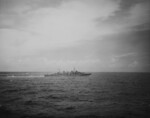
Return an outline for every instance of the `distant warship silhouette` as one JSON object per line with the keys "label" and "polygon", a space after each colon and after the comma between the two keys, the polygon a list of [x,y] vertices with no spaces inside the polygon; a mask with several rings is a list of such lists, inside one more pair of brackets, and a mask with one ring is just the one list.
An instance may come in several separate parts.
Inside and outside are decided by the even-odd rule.
{"label": "distant warship silhouette", "polygon": [[90,73],[80,72],[74,69],[71,71],[66,71],[60,72],[60,71],[56,73],[50,74],[45,74],[45,77],[52,76],[88,76],[92,74]]}

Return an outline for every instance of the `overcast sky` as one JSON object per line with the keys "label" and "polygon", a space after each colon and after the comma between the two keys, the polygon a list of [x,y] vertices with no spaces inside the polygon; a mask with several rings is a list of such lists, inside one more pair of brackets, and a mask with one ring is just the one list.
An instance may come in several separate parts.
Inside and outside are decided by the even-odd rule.
{"label": "overcast sky", "polygon": [[0,71],[57,71],[58,69],[65,70],[69,70],[74,67],[81,71],[124,71],[122,72],[131,71],[150,71],[150,52],[149,48],[150,44],[150,0],[0,0]]}

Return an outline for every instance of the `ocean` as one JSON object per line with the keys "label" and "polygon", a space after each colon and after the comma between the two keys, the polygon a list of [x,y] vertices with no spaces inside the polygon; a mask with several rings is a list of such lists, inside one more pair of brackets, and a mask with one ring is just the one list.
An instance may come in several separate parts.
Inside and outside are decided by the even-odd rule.
{"label": "ocean", "polygon": [[0,118],[150,118],[150,73],[142,73],[108,72],[93,73],[89,76],[75,77],[56,76],[46,77],[43,76],[44,73],[29,73],[25,72],[19,73],[5,72],[1,72],[0,75]]}

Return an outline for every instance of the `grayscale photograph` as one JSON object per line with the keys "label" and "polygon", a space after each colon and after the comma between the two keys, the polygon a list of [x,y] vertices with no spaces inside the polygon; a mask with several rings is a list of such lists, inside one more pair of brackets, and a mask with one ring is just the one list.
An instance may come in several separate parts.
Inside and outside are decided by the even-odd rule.
{"label": "grayscale photograph", "polygon": [[150,118],[150,0],[0,0],[0,118]]}

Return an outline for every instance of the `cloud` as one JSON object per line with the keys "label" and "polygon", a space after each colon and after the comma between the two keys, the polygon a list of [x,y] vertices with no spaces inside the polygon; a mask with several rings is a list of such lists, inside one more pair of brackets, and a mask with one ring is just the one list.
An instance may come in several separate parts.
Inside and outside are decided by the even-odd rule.
{"label": "cloud", "polygon": [[138,3],[131,7],[131,9],[130,9],[128,18],[126,19],[127,27],[132,27],[137,26],[144,25],[148,23],[149,23],[150,19],[150,13],[149,15],[150,11],[150,3],[148,2],[149,3],[145,2],[144,2],[142,3]]}
{"label": "cloud", "polygon": [[[148,30],[150,26],[150,7],[150,2],[146,0],[140,1],[139,2],[135,0],[134,2],[128,1],[124,1],[122,0],[119,5],[119,9],[111,16],[107,19],[103,21],[100,19],[98,19],[96,20],[99,28],[100,30],[103,29],[102,32],[107,32],[104,34],[108,35],[107,31],[111,33],[109,34],[117,34],[127,32],[133,32],[143,30]],[[129,5],[126,5],[127,4]]]}
{"label": "cloud", "polygon": [[[137,2],[127,7],[122,8],[122,0],[16,0],[10,1],[6,0],[1,0],[0,15],[0,52],[1,56],[0,61],[0,65],[6,68],[28,70],[37,69],[33,66],[35,66],[39,69],[41,66],[41,70],[45,68],[58,68],[54,65],[61,65],[65,68],[69,67],[73,68],[69,65],[77,65],[84,70],[90,68],[94,70],[105,70],[109,69],[109,65],[114,64],[112,68],[120,68],[125,65],[129,64],[131,62],[135,61],[134,59],[135,55],[131,53],[132,49],[136,53],[139,49],[140,45],[132,48],[133,45],[126,38],[132,38],[132,36],[126,36],[130,33],[125,32],[134,32],[138,26],[144,26],[140,29],[144,30],[149,28],[147,25],[149,22],[149,4],[146,2]],[[145,48],[145,43],[140,47]],[[107,40],[107,37],[111,37],[111,40]],[[126,42],[123,46],[122,42]],[[126,40],[128,41],[119,41],[121,40]],[[118,34],[121,37],[117,37]],[[115,56],[111,58],[113,54]],[[129,57],[133,57],[132,59]]]}
{"label": "cloud", "polygon": [[[45,6],[47,2],[43,2],[44,5],[39,5],[39,2],[43,1],[36,1],[38,2],[32,1],[31,7],[27,2],[21,2],[17,1],[11,2],[6,1],[7,6],[12,6],[8,10],[12,11],[13,15],[8,13],[2,13],[2,19],[0,23],[4,26],[0,29],[1,38],[2,51],[9,55],[9,51],[14,55],[18,55],[14,53],[18,50],[20,51],[20,55],[32,55],[42,50],[48,50],[77,45],[82,40],[92,40],[103,32],[102,30],[98,30],[95,23],[96,18],[106,19],[114,14],[115,11],[118,10],[119,4],[118,2],[110,0],[108,1],[103,0],[99,1],[72,1],[60,2],[58,7],[45,7]],[[34,10],[30,10],[32,5],[36,3],[40,6]],[[50,1],[48,5],[55,3],[54,1]],[[7,26],[7,29],[4,27]]]}
{"label": "cloud", "polygon": [[[24,26],[30,25],[34,22],[36,22],[35,25],[39,24],[39,23],[42,18],[44,23],[45,22],[50,21],[47,23],[53,23],[54,21],[51,22],[51,19],[56,20],[56,23],[58,19],[60,19],[65,20],[69,18],[70,18],[70,20],[74,19],[79,21],[74,23],[76,23],[80,22],[81,19],[81,23],[85,25],[83,27],[88,24],[84,24],[86,23],[90,23],[88,26],[90,25],[92,21],[89,22],[89,20],[94,20],[95,18],[99,18],[102,20],[104,20],[115,14],[114,13],[119,9],[119,1],[121,0],[93,0],[95,1],[87,0],[79,0],[75,1],[69,0],[71,1],[65,0],[64,1],[58,0],[47,0],[43,1],[41,0],[21,1],[15,0],[12,2],[6,0],[5,2],[2,0],[3,6],[5,6],[6,7],[2,7],[1,18],[1,25],[5,26],[6,24],[7,28],[9,26],[17,27],[19,24],[19,28],[24,28]],[[67,20],[62,22],[66,24]],[[29,21],[31,21],[32,19],[32,23],[28,22]],[[55,6],[56,3],[59,6]],[[73,23],[75,22],[71,22],[69,23]],[[94,25],[94,21],[93,24],[91,25]],[[66,16],[66,19],[63,19],[65,18]],[[80,26],[79,29],[81,28]]]}
{"label": "cloud", "polygon": [[134,52],[129,52],[131,53],[120,54],[122,55],[115,56],[115,58],[121,58],[131,56],[136,56],[138,54]]}

